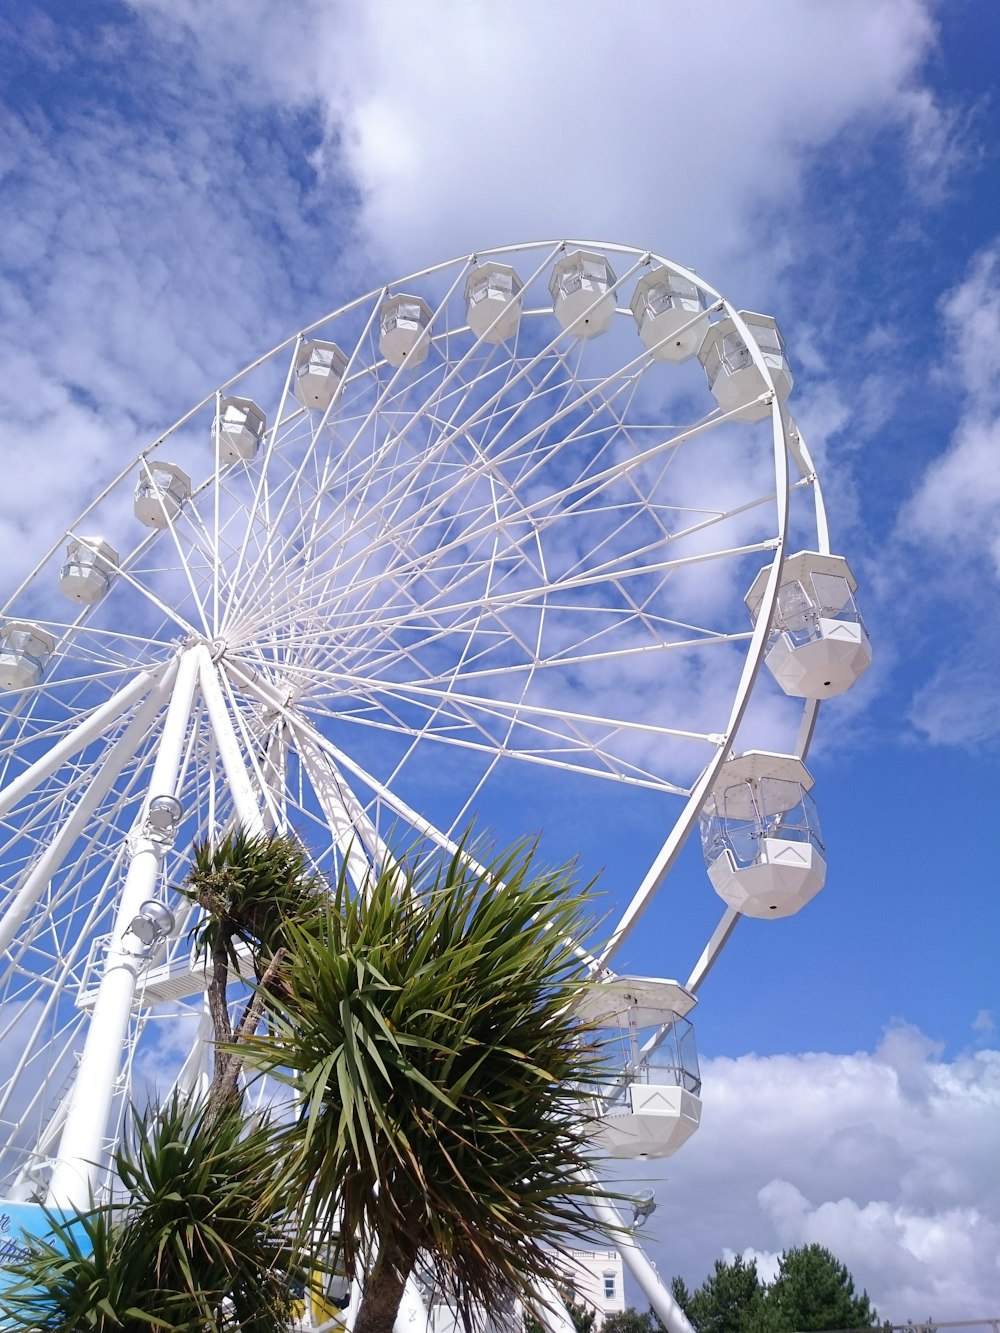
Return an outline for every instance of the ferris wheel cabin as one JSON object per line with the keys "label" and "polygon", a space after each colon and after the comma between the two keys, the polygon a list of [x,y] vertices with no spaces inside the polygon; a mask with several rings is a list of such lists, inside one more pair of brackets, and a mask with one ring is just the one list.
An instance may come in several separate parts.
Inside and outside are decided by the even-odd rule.
{"label": "ferris wheel cabin", "polygon": [[[724,413],[735,413],[736,419],[752,422],[765,419],[771,412],[770,404],[759,399],[769,390],[764,377],[753,361],[749,348],[731,318],[727,317],[710,326],[697,355],[705,370],[710,390]],[[779,402],[783,404],[787,398],[793,383],[782,337],[774,317],[741,310],[740,315],[757,344],[770,373]]]}
{"label": "ferris wheel cabin", "polygon": [[224,397],[220,401],[218,415],[212,430],[213,443],[218,451],[221,465],[230,465],[240,462],[249,462],[256,456],[267,428],[266,415],[256,403],[249,399],[238,397]]}
{"label": "ferris wheel cabin", "polygon": [[67,545],[66,557],[59,574],[59,587],[61,592],[72,601],[89,605],[98,602],[107,592],[117,573],[118,553],[108,542],[98,537],[72,538]]}
{"label": "ferris wheel cabin", "polygon": [[614,319],[616,308],[615,288],[616,276],[607,259],[596,252],[578,250],[565,255],[554,264],[549,283],[549,290],[553,300],[553,312],[565,331],[581,338],[590,338],[606,332]]}
{"label": "ferris wheel cabin", "polygon": [[657,1158],[673,1154],[699,1127],[701,1083],[692,1025],[685,1015],[694,1007],[695,998],[675,981],[640,977],[617,977],[589,991],[579,1007],[580,1018],[594,1029],[595,1042],[608,1064],[608,1080],[602,1091],[603,1112],[595,1138],[603,1151],[616,1158]]}
{"label": "ferris wheel cabin", "polygon": [[346,372],[347,358],[335,343],[318,340],[304,342],[297,353],[294,371],[294,394],[303,406],[324,411],[330,406]]}
{"label": "ferris wheel cabin", "polygon": [[522,283],[514,267],[497,262],[488,262],[480,265],[471,272],[466,280],[464,296],[470,330],[485,342],[496,344],[512,338],[517,332],[521,315],[520,293],[522,289]]}
{"label": "ferris wheel cabin", "polygon": [[9,620],[0,629],[0,689],[7,691],[21,691],[37,685],[54,650],[55,640],[50,633],[34,623],[17,620]]}
{"label": "ferris wheel cabin", "polygon": [[[765,661],[772,675],[787,695],[821,700],[837,696],[851,687],[870,666],[872,655],[869,639],[855,601],[856,581],[844,557],[802,550],[785,560]],[[745,597],[753,622],[757,621],[770,566],[762,569]]]}
{"label": "ferris wheel cabin", "polygon": [[710,880],[723,901],[745,915],[765,919],[789,916],[799,911],[824,885],[826,870],[817,814],[810,792],[814,781],[800,760],[793,756],[750,750],[725,762],[714,790],[701,815],[701,840]]}
{"label": "ferris wheel cabin", "polygon": [[134,497],[134,514],[147,527],[163,529],[177,517],[183,504],[190,498],[192,492],[191,481],[187,473],[177,465],[159,460],[150,462],[140,473]]}
{"label": "ferris wheel cabin", "polygon": [[635,289],[630,305],[642,343],[660,360],[679,362],[695,355],[704,340],[708,327],[708,317],[700,291],[696,285],[663,267],[658,267],[640,279]]}
{"label": "ferris wheel cabin", "polygon": [[413,368],[426,360],[430,346],[429,327],[433,313],[426,301],[417,296],[399,295],[386,299],[382,304],[379,317],[380,329],[379,350],[389,364],[397,368],[405,363]]}

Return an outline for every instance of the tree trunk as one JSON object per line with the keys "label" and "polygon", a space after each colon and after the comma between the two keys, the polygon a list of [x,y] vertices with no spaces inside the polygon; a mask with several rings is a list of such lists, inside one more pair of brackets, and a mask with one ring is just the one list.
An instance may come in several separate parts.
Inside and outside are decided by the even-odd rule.
{"label": "tree trunk", "polygon": [[[215,1068],[206,1113],[209,1124],[213,1123],[227,1105],[238,1101],[240,1097],[238,1082],[244,1059],[235,1051],[222,1052],[217,1048],[215,1054]],[[267,989],[277,975],[287,951],[282,946],[277,951],[258,983],[254,995],[246,1007],[235,1033],[232,1032],[225,1000],[225,991],[223,987],[221,1003],[224,1009],[226,1026],[230,1028],[230,1039],[237,1047],[256,1031],[262,1017]],[[215,1010],[212,1006],[210,987],[210,1008],[214,1016]]]}
{"label": "tree trunk", "polygon": [[354,1327],[354,1333],[391,1333],[398,1313],[406,1282],[413,1269],[416,1258],[416,1247],[403,1237],[389,1236],[384,1242],[371,1273],[365,1280],[362,1299]]}
{"label": "tree trunk", "polygon": [[216,1048],[214,1056],[214,1080],[218,1081],[223,1075],[228,1058],[227,1054],[219,1049],[220,1043],[228,1043],[233,1035],[227,1006],[228,968],[227,942],[220,931],[212,952],[212,971],[207,990],[208,1005],[213,1025]]}

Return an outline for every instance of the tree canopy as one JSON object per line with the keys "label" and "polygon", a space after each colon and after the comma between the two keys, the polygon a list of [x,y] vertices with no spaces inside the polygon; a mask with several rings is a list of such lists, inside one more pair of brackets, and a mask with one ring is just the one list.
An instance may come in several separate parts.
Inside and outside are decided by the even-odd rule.
{"label": "tree canopy", "polygon": [[673,1294],[698,1333],[811,1333],[815,1331],[874,1327],[879,1319],[865,1292],[856,1296],[854,1282],[848,1270],[831,1252],[816,1243],[787,1250],[780,1256],[777,1277],[769,1285],[760,1281],[755,1261],[746,1262],[740,1255],[730,1260],[717,1260],[713,1272],[697,1290],[690,1294],[682,1280],[674,1278]]}
{"label": "tree canopy", "polygon": [[865,1292],[856,1296],[853,1278],[845,1266],[827,1249],[816,1243],[787,1251],[780,1257],[778,1274],[767,1290],[764,1302],[765,1322],[764,1333],[782,1333],[786,1330],[810,1333],[814,1330],[826,1330],[871,1327],[877,1323],[878,1317]]}
{"label": "tree canopy", "polygon": [[289,1324],[296,1291],[306,1277],[288,1247],[289,1211],[279,1192],[270,1125],[263,1120],[247,1125],[232,1103],[209,1117],[204,1103],[177,1094],[161,1107],[131,1118],[130,1131],[115,1155],[115,1171],[126,1193],[126,1202],[94,1208],[81,1216],[64,1219],[52,1214],[53,1238],[34,1241],[27,1257],[8,1266],[8,1271],[21,1282],[4,1291],[4,1328],[34,1333],[153,1333],[160,1328],[180,1333],[207,1333],[234,1325],[246,1333],[267,1333]]}

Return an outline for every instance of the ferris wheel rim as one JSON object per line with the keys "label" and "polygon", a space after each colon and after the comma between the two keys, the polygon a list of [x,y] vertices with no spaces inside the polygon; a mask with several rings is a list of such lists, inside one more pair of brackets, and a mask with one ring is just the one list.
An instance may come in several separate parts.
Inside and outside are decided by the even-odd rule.
{"label": "ferris wheel rim", "polygon": [[[601,972],[606,971],[616,948],[620,946],[638,913],[655,892],[669,869],[675,856],[691,831],[705,798],[728,755],[732,740],[737,731],[751,697],[755,682],[765,651],[767,629],[777,596],[782,566],[787,546],[790,477],[789,479],[789,452],[791,452],[803,476],[807,468],[811,474],[809,481],[817,505],[817,544],[821,549],[828,548],[829,540],[825,527],[825,512],[822,507],[822,500],[818,479],[812,466],[804,441],[796,434],[797,452],[790,448],[789,439],[790,431],[796,430],[778,400],[769,367],[762,357],[751,333],[737,310],[696,274],[671,261],[649,251],[642,251],[634,247],[591,241],[566,240],[562,241],[522,242],[515,246],[495,247],[424,268],[391,283],[377,287],[315,321],[276,345],[271,351],[256,359],[213,391],[144,449],[122,471],[96,498],[36,565],[9,600],[5,606],[16,605],[20,597],[50,565],[66,536],[80,537],[85,530],[89,516],[95,512],[103,501],[117,489],[127,490],[137,463],[148,476],[150,462],[155,459],[162,446],[198,415],[214,403],[217,418],[220,401],[226,391],[241,384],[251,372],[276,358],[289,349],[298,348],[310,335],[330,324],[347,312],[366,309],[366,302],[372,306],[368,321],[369,328],[378,313],[380,299],[393,290],[398,291],[426,277],[447,272],[454,269],[457,274],[451,290],[456,290],[462,278],[477,263],[492,256],[504,255],[509,256],[531,251],[547,251],[547,257],[539,266],[539,271],[552,260],[553,255],[573,247],[588,248],[617,255],[624,254],[636,261],[625,277],[618,280],[622,285],[638,270],[653,265],[661,266],[680,276],[692,280],[701,292],[718,303],[718,310],[733,320],[734,326],[744,337],[752,359],[763,377],[770,399],[771,449],[774,481],[774,493],[761,496],[753,503],[758,504],[773,504],[776,519],[774,536],[767,539],[722,552],[722,556],[744,558],[753,551],[759,551],[762,559],[769,556],[770,569],[760,610],[753,629],[739,636],[729,635],[731,639],[739,637],[744,640],[746,648],[743,667],[733,704],[726,719],[726,725],[722,731],[712,733],[691,731],[685,734],[682,728],[671,728],[648,723],[642,729],[650,734],[657,732],[681,738],[685,735],[706,743],[713,752],[697,779],[686,787],[677,786],[673,789],[675,794],[686,799],[683,815],[676,820],[672,831],[645,880],[640,886],[624,925],[614,933],[608,947],[597,957],[593,959],[594,970]],[[160,608],[166,616],[172,618],[174,632],[171,636],[163,637],[150,641],[137,636],[136,643],[142,642],[155,651],[143,659],[137,655],[130,663],[123,656],[118,668],[114,664],[114,656],[110,643],[105,650],[106,675],[112,680],[123,678],[120,688],[112,698],[136,689],[145,701],[149,697],[152,686],[158,683],[161,687],[165,679],[188,650],[195,649],[199,652],[203,670],[207,672],[206,660],[219,669],[219,685],[224,694],[240,687],[252,694],[253,681],[249,678],[261,664],[255,663],[252,657],[241,657],[238,652],[230,653],[230,647],[225,634],[214,636],[208,633],[208,623],[200,627],[189,619],[180,616],[177,608],[162,600]],[[283,662],[281,673],[276,666],[270,676],[263,676],[257,682],[263,691],[258,700],[263,706],[270,697],[270,705],[278,715],[284,712],[290,725],[295,720],[301,726],[316,729],[321,721],[332,713],[324,713],[322,708],[317,707],[311,712],[304,707],[299,707],[300,700],[296,698],[294,707],[289,707],[289,700],[282,704],[272,690],[286,687],[294,694],[296,685],[294,664]],[[436,690],[435,683],[397,684],[397,692],[408,693],[407,704],[414,707],[414,699],[422,694],[426,698],[428,710],[435,707],[444,717],[461,718],[463,708],[476,708],[482,706],[482,699],[463,696],[445,676],[441,678],[445,683],[444,689]],[[503,699],[493,701],[492,710],[496,719],[497,730],[488,736],[502,736],[504,724],[508,724],[508,738],[516,720],[522,723],[534,708],[534,716],[540,732],[543,726],[543,715],[560,715],[564,720],[570,715],[568,710],[549,707],[545,705],[528,705],[522,692],[521,698]],[[192,499],[199,503],[206,496],[214,508],[214,525],[211,519],[212,509],[206,509],[206,523],[205,540],[209,548],[214,540],[216,569],[219,563],[220,519],[220,503],[225,491],[220,480],[221,467],[217,453],[215,467],[192,493]],[[176,546],[178,560],[183,559],[173,523],[168,515],[167,524],[168,532],[150,532],[142,539],[126,562],[133,561],[129,568],[123,567],[120,572],[129,578],[129,569],[141,568],[141,562],[137,567],[136,560],[144,559],[158,541],[169,551]],[[200,605],[202,597],[208,600],[215,599],[216,611],[211,623],[212,629],[231,629],[237,620],[242,604],[238,601],[232,603],[233,617],[231,622],[220,621],[218,613],[219,586],[217,581],[196,587],[190,568],[185,563],[183,572],[195,603]],[[475,596],[470,593],[467,605],[454,599],[446,605],[449,613],[468,615],[473,628],[469,630],[465,626],[461,632],[468,632],[470,642],[480,626],[482,617],[475,614]],[[84,608],[73,622],[64,626],[67,636],[97,636],[105,632],[91,626],[88,621],[88,609]],[[639,727],[624,718],[609,718],[606,710],[600,717],[579,715],[574,720],[581,725],[594,726],[598,721],[617,730],[626,730],[631,726]],[[454,828],[438,827],[425,819],[425,831],[442,849],[454,847]],[[807,749],[818,705],[807,704],[804,711],[805,725],[799,729],[802,755]],[[457,741],[452,737],[434,735],[425,728],[414,733],[413,745],[425,739],[439,739],[444,743],[450,745],[469,743]],[[268,459],[277,447],[276,442],[277,424],[268,441],[268,452],[264,457],[261,480],[253,502],[257,505]],[[605,776],[627,785],[630,781],[640,781],[612,771],[603,775],[592,769],[581,768],[578,772],[588,777]],[[630,476],[630,469],[637,471],[642,460],[640,456],[639,462],[631,461],[627,464],[622,464],[613,469],[615,483]],[[298,414],[316,439],[323,428],[331,409],[328,405],[319,426],[308,425],[309,412],[304,408]],[[506,596],[515,606],[519,597],[527,604],[531,605],[531,589],[517,589]],[[526,688],[534,682],[540,669],[540,664],[536,661],[522,668],[527,682]],[[563,760],[548,760],[543,756],[536,756],[529,761],[535,763],[552,763],[566,771],[573,771],[572,766]],[[248,730],[237,742],[246,750],[251,750],[255,741],[254,736]],[[358,781],[376,784],[381,780],[362,769],[355,775]],[[706,429],[726,422],[726,413],[717,413],[708,423]],[[502,349],[496,353],[500,363],[510,363],[512,353]],[[733,511],[720,510],[718,516],[711,522],[720,523],[731,518]],[[142,677],[143,671],[151,682],[150,689],[144,692],[137,683]],[[397,814],[406,807],[411,823],[414,811],[400,798]],[[282,502],[289,505],[294,492],[294,484],[290,484]],[[634,359],[636,363],[649,363],[649,353],[640,352]],[[0,786],[0,810],[6,793],[10,800],[10,786]],[[290,380],[286,376],[281,399],[282,404],[288,396]],[[703,967],[700,974],[696,966],[697,979],[692,988],[696,989],[708,968]],[[238,727],[243,726],[243,720],[238,708],[233,705]],[[119,725],[121,716],[108,720],[108,728]],[[589,576],[596,580],[600,577],[600,567],[596,566]],[[696,433],[690,429],[679,433],[686,440]],[[359,716],[352,720],[363,726],[371,724]],[[661,781],[656,790],[668,791],[670,787]],[[707,556],[697,556],[698,560],[719,558],[711,553]],[[442,634],[448,634],[448,623],[442,620]],[[282,418],[280,406],[278,415],[279,421],[293,421],[292,417]],[[106,697],[104,702],[95,709],[97,713],[110,702]],[[621,570],[613,571],[616,578],[626,577]],[[25,781],[23,773],[13,782],[20,781],[23,789]],[[589,476],[588,485],[596,485],[595,476]],[[377,583],[377,576],[369,575],[369,583]],[[511,752],[505,758],[520,758],[516,752]],[[572,381],[572,374],[564,361],[563,366]],[[352,355],[356,354],[361,345],[360,337]],[[196,508],[195,512],[200,519],[203,515],[201,509]],[[58,743],[66,744],[67,732]],[[571,583],[565,582],[561,586],[569,590]],[[723,915],[722,926],[726,923],[728,912]],[[276,664],[282,661],[276,653],[274,659]],[[143,744],[141,738],[135,741],[136,746]],[[509,492],[515,497],[515,488],[511,487]],[[366,374],[367,370],[363,367],[359,375]],[[491,670],[488,666],[484,671],[488,676]],[[489,740],[485,744],[486,749],[493,741]],[[120,632],[115,637],[119,641],[122,636]],[[558,664],[559,658],[553,658],[553,663]],[[497,596],[498,603],[503,600],[502,596]],[[681,648],[690,646],[680,642]],[[636,905],[640,896],[644,900]],[[262,789],[266,787],[261,778]],[[541,669],[548,665],[542,662]],[[406,730],[401,728],[400,735]],[[482,476],[486,475],[485,467]]]}

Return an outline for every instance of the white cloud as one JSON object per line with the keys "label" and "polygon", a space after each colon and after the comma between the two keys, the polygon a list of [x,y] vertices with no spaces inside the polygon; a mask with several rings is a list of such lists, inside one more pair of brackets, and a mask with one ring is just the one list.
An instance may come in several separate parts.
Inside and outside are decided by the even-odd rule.
{"label": "white cloud", "polygon": [[1000,734],[1000,689],[997,678],[996,646],[993,640],[993,627],[987,624],[979,636],[962,644],[960,653],[950,653],[939,660],[935,670],[914,693],[909,710],[910,722],[918,733],[934,744],[947,744],[969,747],[983,744]]}
{"label": "white cloud", "polygon": [[920,67],[935,40],[928,8],[917,0],[848,0],[836,8],[776,2],[764,24],[752,8],[674,5],[664,32],[651,31],[647,12],[635,8],[613,18],[603,3],[448,3],[432,11],[393,1],[360,10],[317,4],[299,6],[297,25],[244,5],[132,0],[136,8],[175,29],[184,24],[206,61],[251,67],[275,97],[297,105],[319,102],[337,167],[347,166],[360,194],[363,232],[377,252],[402,265],[535,235],[590,234],[649,244],[695,264],[731,266],[761,290],[783,247],[774,233],[749,267],[753,222],[760,207],[794,200],[807,154],[850,126],[900,126],[909,136],[924,178],[951,153],[946,114],[919,80]]}
{"label": "white cloud", "polygon": [[690,1286],[703,1282],[717,1256],[739,1254],[758,1259],[763,1272],[769,1273],[778,1251],[815,1241],[828,1247],[849,1267],[859,1288],[866,1288],[884,1318],[979,1318],[1000,1308],[1000,1050],[967,1052],[946,1060],[938,1045],[911,1027],[895,1025],[874,1053],[749,1056],[705,1061],[703,1127],[674,1159],[645,1173],[666,1180],[658,1188],[659,1209],[642,1235],[662,1274],[682,1273]]}
{"label": "white cloud", "polygon": [[903,604],[912,608],[918,596],[941,609],[933,632],[942,649],[935,669],[913,693],[909,714],[914,729],[935,743],[977,746],[1000,735],[1000,681],[996,669],[997,592],[1000,588],[1000,238],[973,256],[964,279],[939,302],[947,342],[937,380],[959,388],[959,416],[946,447],[928,463],[899,515],[894,537],[901,551],[893,566],[905,572],[911,586]]}
{"label": "white cloud", "polygon": [[975,255],[963,282],[945,296],[940,305],[948,342],[942,379],[949,375],[964,391],[962,413],[946,450],[931,461],[900,518],[900,531],[910,542],[924,542],[958,562],[986,556],[995,574],[1000,577],[1000,345],[1000,239]]}

